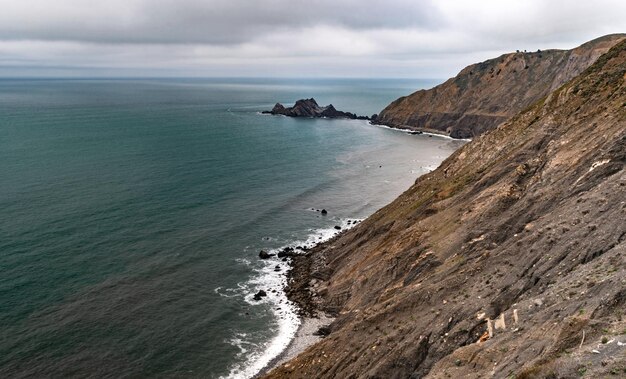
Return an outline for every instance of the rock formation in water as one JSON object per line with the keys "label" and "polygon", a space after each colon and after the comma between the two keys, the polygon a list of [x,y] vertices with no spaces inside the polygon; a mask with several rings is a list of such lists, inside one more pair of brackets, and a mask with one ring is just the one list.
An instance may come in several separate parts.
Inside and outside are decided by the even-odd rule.
{"label": "rock formation in water", "polygon": [[414,130],[428,130],[445,133],[454,138],[471,138],[495,127],[542,98],[582,72],[619,41],[626,38],[626,34],[616,34],[598,38],[572,50],[551,50],[531,52],[519,52],[503,55],[497,58],[468,66],[455,77],[431,89],[418,91],[408,96],[397,99],[382,111],[375,122],[381,124],[393,127]]}
{"label": "rock formation in water", "polygon": [[296,102],[293,107],[285,107],[279,103],[276,104],[271,111],[263,111],[264,114],[282,115],[292,117],[321,118],[337,118],[360,119],[366,120],[370,117],[362,116],[358,116],[353,113],[340,111],[336,110],[332,104],[323,107],[318,105],[314,98],[308,99],[301,99]]}
{"label": "rock formation in water", "polygon": [[[294,359],[269,372],[267,378],[456,378],[463,377],[526,378],[613,377],[626,376],[626,50],[626,41],[622,41],[578,76],[512,118],[463,146],[432,172],[421,177],[404,194],[354,228],[294,259],[288,295],[302,307],[303,312],[329,312],[337,317],[327,330],[327,336]],[[551,78],[572,76],[565,65],[562,72],[554,72]],[[512,55],[506,60],[524,70]],[[514,97],[521,104],[526,95]],[[532,83],[520,89],[526,94]]]}

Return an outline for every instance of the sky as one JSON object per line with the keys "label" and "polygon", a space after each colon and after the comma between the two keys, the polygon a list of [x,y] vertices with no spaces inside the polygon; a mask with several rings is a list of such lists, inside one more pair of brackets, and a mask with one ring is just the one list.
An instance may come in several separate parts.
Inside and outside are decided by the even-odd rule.
{"label": "sky", "polygon": [[606,34],[626,32],[626,1],[622,0],[411,0],[96,0],[0,0],[0,77],[347,77],[446,78],[454,75],[465,66],[512,51],[575,47],[589,40]]}

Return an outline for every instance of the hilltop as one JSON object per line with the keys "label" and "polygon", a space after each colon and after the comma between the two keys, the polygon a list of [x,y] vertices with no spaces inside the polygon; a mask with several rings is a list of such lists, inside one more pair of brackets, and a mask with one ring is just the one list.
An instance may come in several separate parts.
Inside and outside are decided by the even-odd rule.
{"label": "hilltop", "polygon": [[466,67],[455,77],[431,89],[418,91],[408,96],[397,99],[381,111],[375,122],[392,127],[413,130],[428,130],[443,133],[455,138],[471,138],[495,127],[550,93],[585,70],[613,46],[626,37],[626,34],[612,34],[593,40],[571,50],[551,50],[531,52],[515,52]]}

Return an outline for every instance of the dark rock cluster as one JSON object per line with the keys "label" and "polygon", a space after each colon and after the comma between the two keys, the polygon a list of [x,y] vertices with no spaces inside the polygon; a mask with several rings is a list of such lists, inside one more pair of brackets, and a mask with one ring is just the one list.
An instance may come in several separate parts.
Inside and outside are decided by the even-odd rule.
{"label": "dark rock cluster", "polygon": [[264,114],[281,115],[292,117],[321,118],[339,118],[356,119],[369,120],[371,117],[363,116],[357,116],[355,113],[339,111],[331,104],[327,106],[319,106],[313,97],[309,99],[301,99],[296,102],[293,107],[286,107],[279,103],[276,104],[271,111],[263,111]]}

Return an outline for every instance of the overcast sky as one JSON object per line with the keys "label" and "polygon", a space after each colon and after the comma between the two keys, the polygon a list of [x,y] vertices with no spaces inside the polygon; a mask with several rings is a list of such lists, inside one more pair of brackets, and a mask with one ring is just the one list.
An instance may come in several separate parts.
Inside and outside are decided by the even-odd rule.
{"label": "overcast sky", "polygon": [[0,77],[22,76],[181,76],[396,77],[443,78],[453,75],[466,65],[518,49],[572,48],[586,41],[609,33],[626,32],[626,0],[487,0],[483,1],[427,0],[147,0],[0,0]]}

